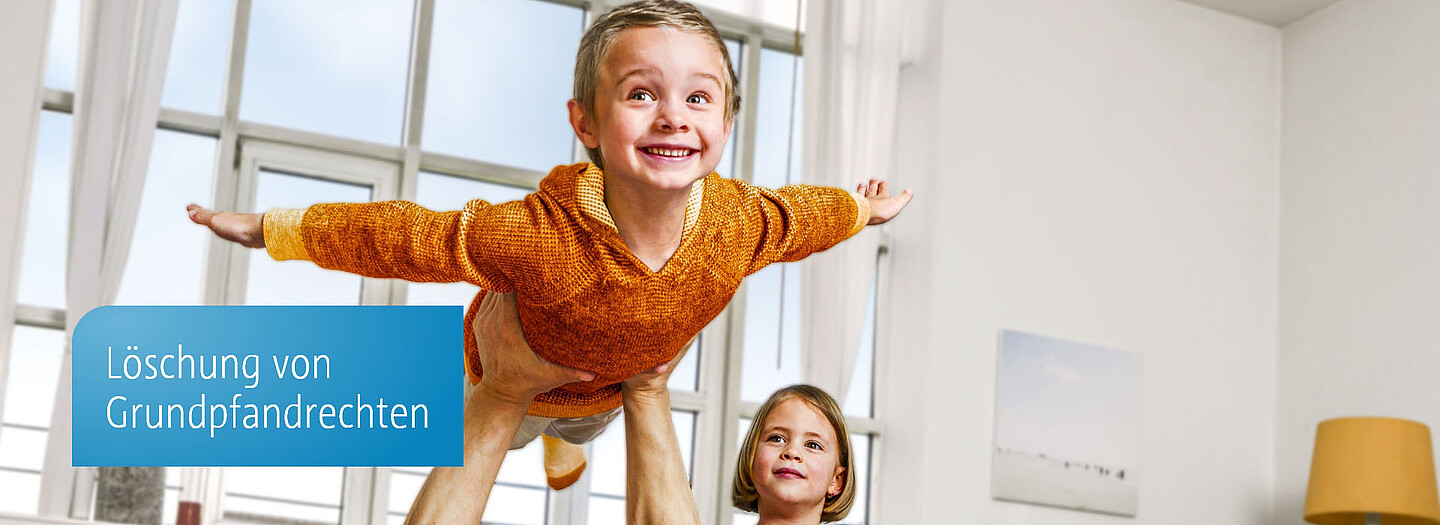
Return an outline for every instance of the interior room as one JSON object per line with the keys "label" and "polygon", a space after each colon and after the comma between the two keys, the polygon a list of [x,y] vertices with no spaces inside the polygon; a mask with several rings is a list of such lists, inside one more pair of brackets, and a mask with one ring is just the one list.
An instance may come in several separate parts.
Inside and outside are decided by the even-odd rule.
{"label": "interior room", "polygon": [[[1335,417],[1440,420],[1440,69],[1440,1],[1416,0],[694,0],[719,31],[738,78],[742,105],[715,172],[763,188],[805,183],[845,188],[874,177],[915,195],[899,216],[805,261],[771,265],[749,276],[668,379],[675,433],[702,524],[754,524],[758,517],[731,506],[737,453],[766,396],[785,385],[810,382],[830,391],[843,410],[853,451],[855,502],[841,524],[1302,524],[1321,502],[1317,428]],[[94,522],[402,524],[429,467],[72,467],[70,335],[83,314],[100,305],[469,305],[477,286],[366,278],[272,258],[222,241],[185,217],[185,204],[249,213],[326,202],[407,200],[435,210],[522,199],[557,165],[588,161],[567,119],[577,44],[589,23],[619,0],[137,1],[31,0],[5,3],[0,14],[0,525]],[[614,425],[586,446],[587,471],[565,491],[546,488],[539,440],[505,456],[483,522],[551,525],[625,523],[625,430]],[[1018,335],[1078,352],[1081,347],[1123,352],[1127,385],[1105,402],[1126,408],[1115,424],[1078,423],[1058,412],[1012,433],[1015,397],[1038,394],[1009,372]],[[1028,454],[1129,484],[1124,510],[998,495],[1001,458],[1014,453],[1017,443],[1127,442],[1116,465]],[[1432,432],[1422,454],[1401,457],[1420,482],[1387,480],[1391,487],[1419,486],[1417,523],[1437,523]],[[1049,384],[1096,384],[1087,369],[1051,361],[1037,365]],[[1405,515],[1388,508],[1346,509],[1359,517]]]}

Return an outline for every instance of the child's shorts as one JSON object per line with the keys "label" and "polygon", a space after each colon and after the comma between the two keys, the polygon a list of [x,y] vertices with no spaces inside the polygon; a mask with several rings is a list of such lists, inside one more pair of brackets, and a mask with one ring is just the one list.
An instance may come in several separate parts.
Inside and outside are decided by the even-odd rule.
{"label": "child's shorts", "polygon": [[[608,425],[622,413],[622,406],[593,415],[576,418],[554,418],[526,415],[523,419],[509,447],[512,451],[522,448],[541,434],[561,439],[572,444],[582,445],[593,440],[601,434]],[[474,386],[470,384],[467,376],[465,380],[464,396],[467,404]]]}

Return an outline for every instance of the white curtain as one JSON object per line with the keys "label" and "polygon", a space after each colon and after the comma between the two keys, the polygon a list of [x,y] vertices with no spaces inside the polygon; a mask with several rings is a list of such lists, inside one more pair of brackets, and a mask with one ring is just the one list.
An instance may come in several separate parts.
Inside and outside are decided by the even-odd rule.
{"label": "white curtain", "polygon": [[86,469],[70,469],[71,399],[71,336],[76,323],[90,309],[115,301],[134,228],[153,140],[179,0],[141,0],[125,1],[87,0],[83,3],[73,125],[69,236],[66,269],[66,346],[46,450],[40,509],[41,515],[85,517],[89,512],[91,487]]}
{"label": "white curtain", "polygon": [[[897,86],[900,67],[901,13],[908,2],[872,0],[808,0],[806,16],[803,128],[803,179],[806,183],[839,187],[853,191],[858,182],[872,178],[889,179],[892,163]],[[875,270],[879,233],[868,227],[858,235],[835,248],[807,259],[804,263],[802,353],[804,380],[828,391],[843,405],[859,348],[867,296]]]}
{"label": "white curtain", "polygon": [[45,67],[45,49],[51,1],[31,1],[5,5],[6,15],[0,18],[0,57],[0,99],[0,420],[2,420],[6,385],[13,372],[8,370],[10,349],[16,313],[15,309],[29,192],[29,184],[37,141],[42,99]]}

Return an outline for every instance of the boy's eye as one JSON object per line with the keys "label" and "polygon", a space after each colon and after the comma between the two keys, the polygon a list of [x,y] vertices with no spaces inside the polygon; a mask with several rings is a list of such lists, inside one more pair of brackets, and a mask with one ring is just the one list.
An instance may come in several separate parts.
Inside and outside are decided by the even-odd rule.
{"label": "boy's eye", "polygon": [[653,101],[654,99],[653,95],[645,91],[641,90],[637,90],[630,93],[627,99],[634,100],[648,100]]}
{"label": "boy's eye", "polygon": [[711,100],[706,94],[700,93],[690,95],[687,99],[687,103],[694,104],[702,104],[707,103]]}

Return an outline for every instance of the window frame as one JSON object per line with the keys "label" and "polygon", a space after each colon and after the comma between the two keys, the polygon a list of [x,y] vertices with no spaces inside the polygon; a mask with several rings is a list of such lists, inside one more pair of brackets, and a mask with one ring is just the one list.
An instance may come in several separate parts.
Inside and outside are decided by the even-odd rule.
{"label": "window frame", "polygon": [[[220,115],[161,107],[157,128],[217,138],[212,201],[217,209],[249,209],[259,168],[314,176],[316,159],[348,165],[321,177],[372,186],[373,201],[385,198],[414,199],[420,171],[424,171],[535,190],[545,173],[482,161],[422,151],[421,145],[435,0],[414,0],[401,145],[387,145],[239,120],[239,110],[252,0],[234,0]],[[696,413],[692,457],[692,485],[699,514],[720,525],[730,524],[733,516],[729,494],[734,472],[729,460],[737,454],[740,417],[753,417],[759,404],[739,400],[745,292],[742,286],[727,309],[704,329],[696,390],[671,392],[672,408]],[[803,44],[792,30],[701,6],[725,39],[740,41],[742,57],[736,57],[745,94],[734,137],[735,179],[754,179],[756,119],[746,117],[756,112],[761,49],[803,53]],[[884,394],[886,327],[880,321],[888,303],[888,243],[882,240],[877,268],[875,345],[872,387],[872,418],[848,417],[851,432],[871,438],[868,521],[877,515],[883,415],[877,409]],[[382,525],[388,521],[389,468],[347,468],[340,523]],[[246,270],[241,250],[212,236],[207,241],[201,304],[235,304],[244,290],[243,276],[237,286],[234,276]],[[205,523],[220,523],[223,473],[219,469],[183,468],[180,472],[184,499],[201,501]],[[588,473],[570,490],[550,493],[546,523],[585,523],[589,493]],[[93,469],[69,469],[51,473],[49,465],[41,477],[70,476],[69,492],[48,496],[68,499],[71,517],[88,519],[94,495]],[[366,279],[362,287],[363,304],[406,304],[408,286],[405,282]],[[65,310],[15,304],[15,324],[64,330]],[[42,110],[74,113],[74,92],[43,88]],[[537,0],[581,9],[587,26],[599,12],[621,2],[613,0]],[[390,175],[355,176],[378,166],[391,171]],[[586,160],[584,147],[575,141],[572,161]],[[56,403],[69,403],[68,391],[59,393]],[[0,360],[8,361],[8,348],[0,345]]]}

